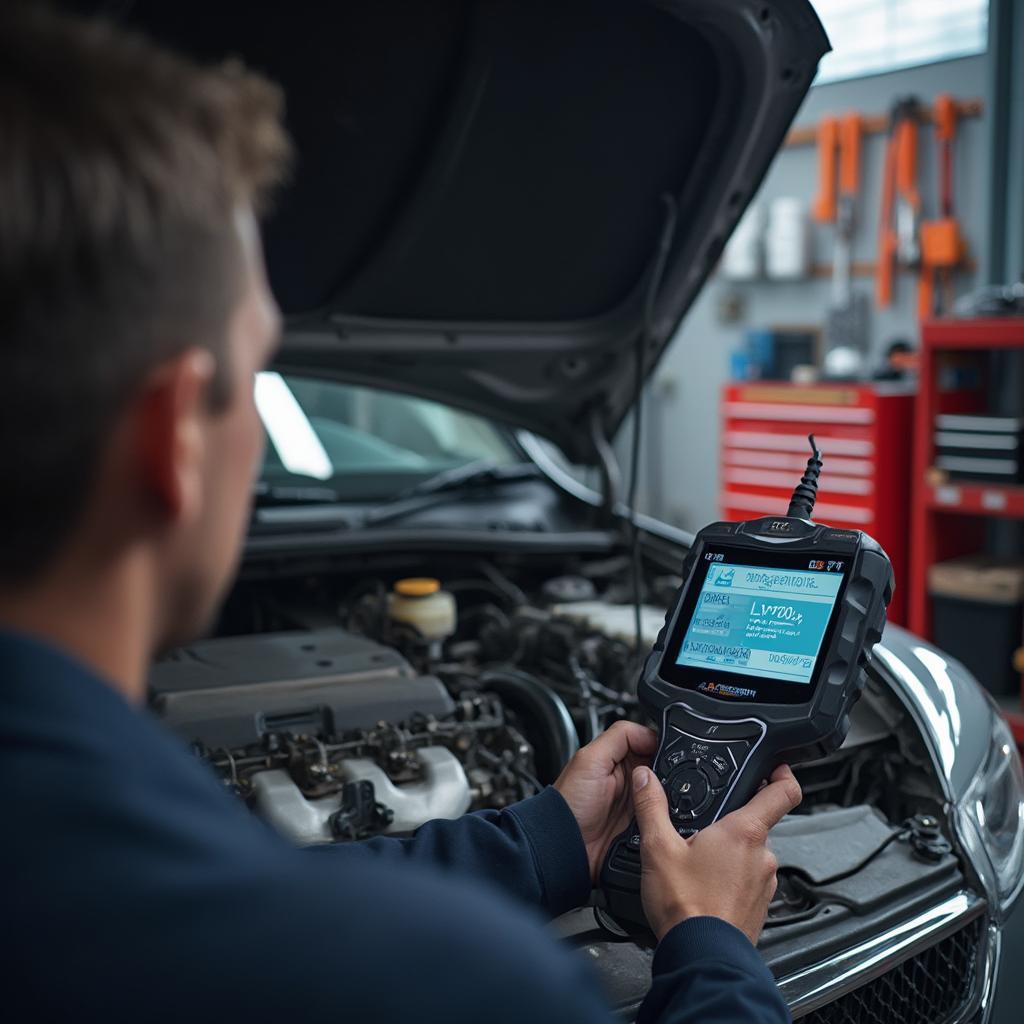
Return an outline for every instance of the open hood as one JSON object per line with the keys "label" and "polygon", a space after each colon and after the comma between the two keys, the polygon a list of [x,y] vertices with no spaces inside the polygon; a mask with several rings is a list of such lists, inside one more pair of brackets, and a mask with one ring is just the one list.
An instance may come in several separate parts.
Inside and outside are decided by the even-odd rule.
{"label": "open hood", "polygon": [[[829,43],[808,0],[375,0],[323,4],[233,5],[136,1],[126,19],[205,59],[234,52],[284,85],[298,156],[295,178],[264,230],[272,285],[288,319],[281,367],[329,374],[446,401],[546,435],[579,461],[592,459],[592,427],[609,437],[632,404],[639,350],[648,374],[714,265],[734,225],[755,192],[804,97]],[[666,194],[675,201],[675,226],[669,235]],[[668,245],[662,273],[656,270],[661,243]]]}

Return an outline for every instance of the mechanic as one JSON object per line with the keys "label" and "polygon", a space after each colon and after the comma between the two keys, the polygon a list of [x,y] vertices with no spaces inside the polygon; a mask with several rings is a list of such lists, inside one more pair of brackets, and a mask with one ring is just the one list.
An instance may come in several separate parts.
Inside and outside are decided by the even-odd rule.
{"label": "mechanic", "polygon": [[647,767],[655,735],[639,725],[619,723],[576,755],[553,787],[509,809],[424,825],[414,836],[300,851],[259,822],[144,710],[147,668],[154,654],[190,639],[205,628],[236,568],[263,433],[253,400],[253,375],[273,357],[281,324],[264,276],[255,214],[289,161],[277,88],[236,66],[204,70],[137,37],[91,22],[9,5],[0,18],[0,310],[2,377],[0,432],[7,481],[0,514],[0,769],[5,789],[1,863],[6,1011],[21,1007],[11,1020],[301,1021],[602,1022],[612,1018],[584,964],[549,935],[543,921],[586,902],[608,844],[636,810],[642,834],[643,903],[659,942],[642,1022],[787,1021],[787,1010],[754,946],[775,886],[775,863],[765,843],[769,828],[800,801],[799,786],[786,767],[745,806],[687,843],[672,830],[663,789]]}

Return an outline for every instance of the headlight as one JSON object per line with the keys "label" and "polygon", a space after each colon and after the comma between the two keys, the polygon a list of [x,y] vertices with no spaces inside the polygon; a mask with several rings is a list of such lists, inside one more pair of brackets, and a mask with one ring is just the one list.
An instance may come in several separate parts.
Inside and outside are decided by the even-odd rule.
{"label": "headlight", "polygon": [[1024,774],[1013,737],[1007,725],[998,714],[994,714],[991,744],[979,771],[971,783],[958,809],[961,823],[961,833],[969,846],[979,846],[988,864],[978,866],[991,868],[991,877],[986,880],[999,897],[1000,911],[1006,912],[1019,894],[1024,883]]}

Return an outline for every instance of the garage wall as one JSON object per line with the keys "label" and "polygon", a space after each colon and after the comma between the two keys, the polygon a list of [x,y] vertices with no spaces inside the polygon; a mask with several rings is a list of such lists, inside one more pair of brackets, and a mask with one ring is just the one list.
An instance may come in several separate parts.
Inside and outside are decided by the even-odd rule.
{"label": "garage wall", "polygon": [[[716,276],[710,279],[667,352],[648,392],[645,453],[641,483],[644,509],[687,529],[696,529],[718,517],[719,391],[728,378],[730,355],[751,327],[823,323],[828,303],[829,281],[823,278],[799,283],[730,283]],[[867,115],[886,113],[895,97],[912,93],[928,104],[942,91],[963,99],[980,98],[987,106],[988,58],[983,55],[813,88],[795,124],[814,125],[822,115],[856,111]],[[954,171],[955,207],[977,267],[976,273],[959,275],[958,292],[970,290],[987,279],[988,236],[989,131],[985,116],[959,122]],[[864,139],[861,194],[853,259],[874,262],[885,136],[872,134]],[[816,190],[817,162],[815,146],[784,148],[778,155],[755,202],[766,204],[779,195],[798,195],[810,202]],[[916,341],[916,277],[900,275],[892,309],[871,312],[872,357],[879,357],[894,338]],[[934,215],[936,187],[935,144],[931,128],[920,130],[919,179],[925,215]],[[814,225],[814,262],[831,263],[832,228]],[[737,300],[743,313],[736,323],[724,323],[720,311],[728,300]],[[873,278],[858,278],[853,287],[872,293]]]}

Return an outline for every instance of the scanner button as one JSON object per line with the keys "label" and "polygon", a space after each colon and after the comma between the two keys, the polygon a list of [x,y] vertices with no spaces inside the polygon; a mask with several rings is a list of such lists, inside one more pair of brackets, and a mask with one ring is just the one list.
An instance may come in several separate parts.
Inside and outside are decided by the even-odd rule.
{"label": "scanner button", "polygon": [[665,759],[667,764],[673,768],[683,761],[686,755],[683,751],[677,750],[671,754]]}
{"label": "scanner button", "polygon": [[707,775],[697,767],[688,767],[675,772],[669,781],[670,802],[679,813],[693,813],[703,808],[710,796],[711,785]]}
{"label": "scanner button", "polygon": [[729,783],[735,773],[736,769],[732,761],[727,755],[718,754],[711,758],[708,764],[716,778],[712,778],[713,788],[719,788]]}

